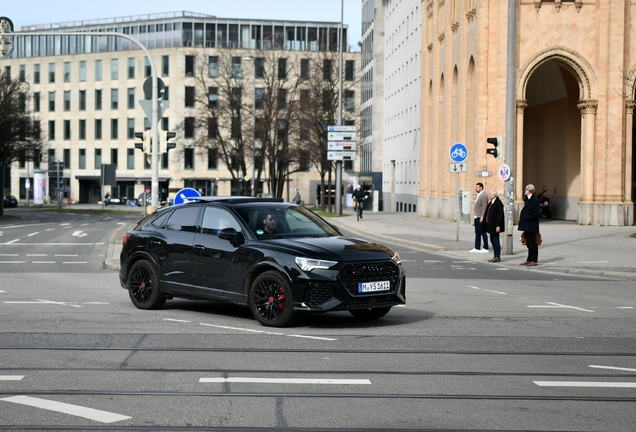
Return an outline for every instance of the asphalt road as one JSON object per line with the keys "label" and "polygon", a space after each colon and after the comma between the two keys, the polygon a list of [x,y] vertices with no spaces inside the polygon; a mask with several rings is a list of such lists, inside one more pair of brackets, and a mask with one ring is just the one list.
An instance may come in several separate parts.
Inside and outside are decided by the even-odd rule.
{"label": "asphalt road", "polygon": [[[106,215],[74,216],[55,214],[13,228],[0,224],[0,381],[0,430],[282,430],[421,430],[636,431],[636,343],[633,330],[636,304],[633,283],[496,269],[479,263],[461,262],[448,255],[398,248],[407,271],[407,306],[394,308],[384,319],[361,323],[346,312],[306,316],[293,328],[273,329],[260,326],[244,306],[182,300],[169,301],[161,311],[141,311],[133,307],[115,272],[102,269],[104,244],[124,220]],[[92,243],[75,246],[78,257],[56,257],[64,243]],[[77,230],[87,234],[75,240]],[[71,265],[63,260],[83,261]]]}

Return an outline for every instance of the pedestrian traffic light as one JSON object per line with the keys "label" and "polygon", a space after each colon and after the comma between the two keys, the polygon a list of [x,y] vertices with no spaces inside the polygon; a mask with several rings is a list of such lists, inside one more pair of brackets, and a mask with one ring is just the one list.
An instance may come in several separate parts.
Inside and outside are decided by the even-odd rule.
{"label": "pedestrian traffic light", "polygon": [[504,141],[503,135],[502,136],[494,137],[487,138],[487,143],[492,144],[495,148],[488,148],[486,153],[493,156],[498,159],[503,159]]}
{"label": "pedestrian traffic light", "polygon": [[176,133],[175,132],[171,132],[165,131],[161,130],[163,131],[160,131],[160,154],[163,154],[176,147],[176,143],[169,143],[168,141],[175,138],[176,137]]}

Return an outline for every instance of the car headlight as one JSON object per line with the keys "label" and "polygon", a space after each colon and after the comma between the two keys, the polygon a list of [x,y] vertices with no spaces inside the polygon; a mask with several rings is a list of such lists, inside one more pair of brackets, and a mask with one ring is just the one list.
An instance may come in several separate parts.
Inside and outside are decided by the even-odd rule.
{"label": "car headlight", "polygon": [[394,252],[394,254],[391,258],[392,261],[398,265],[401,265],[401,259],[398,253],[396,252]]}
{"label": "car headlight", "polygon": [[311,271],[315,269],[328,269],[333,266],[337,264],[337,262],[333,261],[317,259],[313,259],[301,257],[296,257],[295,260],[296,264],[304,271]]}

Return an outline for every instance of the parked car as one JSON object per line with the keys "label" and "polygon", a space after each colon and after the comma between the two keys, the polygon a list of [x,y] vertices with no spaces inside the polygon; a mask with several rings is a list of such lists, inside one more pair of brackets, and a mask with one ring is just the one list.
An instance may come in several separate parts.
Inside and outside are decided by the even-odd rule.
{"label": "parked car", "polygon": [[141,309],[159,309],[168,299],[179,298],[228,301],[248,305],[253,315],[262,325],[277,327],[291,325],[302,312],[348,311],[359,319],[377,319],[386,315],[393,306],[406,303],[406,276],[398,254],[386,246],[343,236],[336,228],[305,207],[277,199],[242,197],[201,197],[195,202],[161,208],[143,219],[124,236],[119,276],[121,286],[127,290],[134,305]]}
{"label": "parked car", "polygon": [[18,206],[18,201],[15,196],[11,195],[7,196],[4,196],[4,208],[13,208]]}

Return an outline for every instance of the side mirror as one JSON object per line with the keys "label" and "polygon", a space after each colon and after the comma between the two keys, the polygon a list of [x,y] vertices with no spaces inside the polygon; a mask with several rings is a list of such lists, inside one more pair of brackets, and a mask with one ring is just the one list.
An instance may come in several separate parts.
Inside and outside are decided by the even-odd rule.
{"label": "side mirror", "polygon": [[236,246],[240,245],[243,241],[243,237],[241,233],[237,232],[235,228],[224,228],[219,230],[217,234],[218,238],[224,239],[230,241],[232,245]]}

